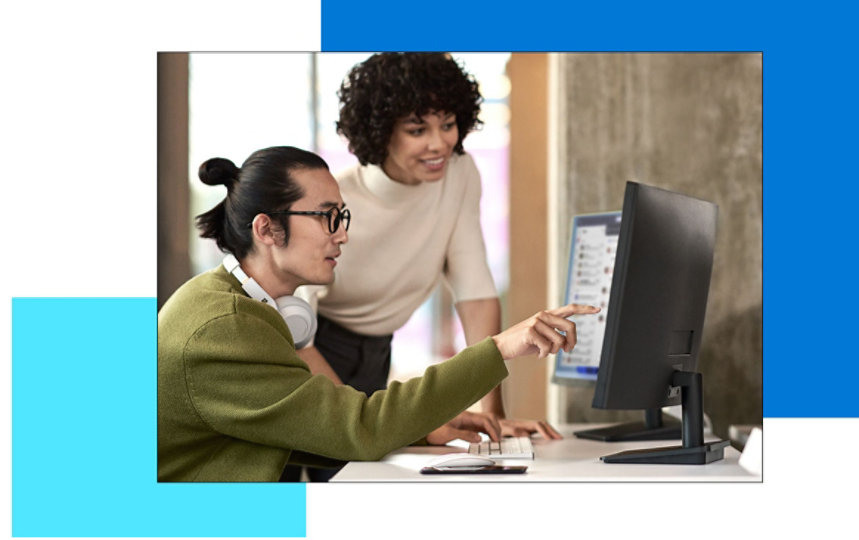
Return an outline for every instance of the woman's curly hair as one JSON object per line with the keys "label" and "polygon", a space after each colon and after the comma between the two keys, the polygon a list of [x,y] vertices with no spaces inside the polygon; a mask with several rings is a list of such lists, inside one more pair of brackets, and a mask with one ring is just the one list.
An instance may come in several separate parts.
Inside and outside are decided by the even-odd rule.
{"label": "woman's curly hair", "polygon": [[478,83],[448,55],[443,53],[380,53],[353,67],[342,84],[338,93],[341,105],[337,131],[348,139],[350,150],[362,165],[373,164],[380,165],[385,160],[394,125],[398,119],[413,113],[422,116],[431,111],[455,113],[459,137],[454,150],[458,154],[464,153],[462,143],[467,134],[482,124],[478,117],[483,99],[478,90]]}

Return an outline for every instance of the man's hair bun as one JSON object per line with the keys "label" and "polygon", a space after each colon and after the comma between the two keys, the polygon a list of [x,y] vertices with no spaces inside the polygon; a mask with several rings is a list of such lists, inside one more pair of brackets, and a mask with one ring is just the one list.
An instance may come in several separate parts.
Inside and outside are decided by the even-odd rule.
{"label": "man's hair bun", "polygon": [[201,164],[198,172],[198,176],[202,182],[208,185],[225,185],[229,189],[238,179],[240,170],[231,160],[224,158],[212,158]]}

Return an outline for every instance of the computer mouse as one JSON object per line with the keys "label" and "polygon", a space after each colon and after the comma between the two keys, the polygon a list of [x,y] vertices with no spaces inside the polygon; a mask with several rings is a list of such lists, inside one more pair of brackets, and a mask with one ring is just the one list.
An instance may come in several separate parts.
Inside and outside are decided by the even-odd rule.
{"label": "computer mouse", "polygon": [[485,457],[467,453],[448,453],[436,457],[429,462],[428,466],[440,468],[461,467],[479,467],[496,465],[492,459]]}

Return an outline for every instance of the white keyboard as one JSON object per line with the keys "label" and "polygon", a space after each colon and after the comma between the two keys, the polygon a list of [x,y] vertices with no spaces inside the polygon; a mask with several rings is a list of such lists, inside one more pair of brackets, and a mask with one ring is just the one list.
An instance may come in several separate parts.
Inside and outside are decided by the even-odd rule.
{"label": "white keyboard", "polygon": [[503,439],[499,442],[486,441],[478,443],[470,443],[468,453],[492,458],[505,459],[534,459],[534,452],[530,437],[509,437]]}

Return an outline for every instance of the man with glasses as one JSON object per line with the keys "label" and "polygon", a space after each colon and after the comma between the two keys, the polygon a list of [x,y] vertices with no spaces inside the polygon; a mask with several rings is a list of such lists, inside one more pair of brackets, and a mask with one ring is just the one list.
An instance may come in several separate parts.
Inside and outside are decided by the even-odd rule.
{"label": "man with glasses", "polygon": [[[539,352],[541,357],[575,345],[575,325],[565,318],[574,313],[594,312],[592,307],[570,306],[542,312],[512,328],[470,347],[441,365],[428,368],[428,374],[369,396],[355,389],[313,374],[296,352],[294,338],[279,307],[301,285],[331,283],[350,220],[336,182],[319,156],[291,147],[275,147],[254,152],[239,169],[231,161],[217,157],[202,164],[198,175],[205,184],[227,186],[226,199],[196,219],[202,236],[212,239],[235,260],[235,264],[221,265],[186,282],[166,301],[158,316],[158,481],[278,481],[286,465],[335,466],[349,460],[377,460],[394,449],[415,443],[477,401],[507,375],[504,359]],[[484,430],[497,440],[501,427],[476,416],[469,428]]]}

